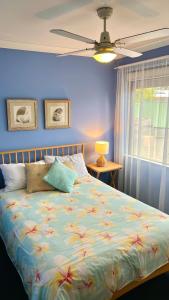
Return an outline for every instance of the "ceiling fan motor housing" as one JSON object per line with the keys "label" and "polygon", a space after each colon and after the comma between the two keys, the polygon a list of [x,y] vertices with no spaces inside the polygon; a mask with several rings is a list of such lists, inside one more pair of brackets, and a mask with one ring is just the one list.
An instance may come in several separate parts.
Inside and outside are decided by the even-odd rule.
{"label": "ceiling fan motor housing", "polygon": [[95,47],[96,51],[103,50],[103,49],[106,50],[112,50],[112,45],[110,41],[110,39],[109,32],[102,32],[101,35],[100,39],[100,43],[95,44]]}
{"label": "ceiling fan motor housing", "polygon": [[100,40],[100,44],[104,44],[106,46],[111,46],[111,44],[109,32],[105,31],[101,33]]}

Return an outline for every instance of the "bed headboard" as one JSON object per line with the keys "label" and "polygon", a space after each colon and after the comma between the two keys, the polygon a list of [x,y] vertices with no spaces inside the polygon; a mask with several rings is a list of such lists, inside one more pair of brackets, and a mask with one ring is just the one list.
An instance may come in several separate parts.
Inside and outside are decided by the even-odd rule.
{"label": "bed headboard", "polygon": [[59,155],[61,156],[66,155],[70,155],[82,152],[84,157],[84,144],[81,143],[79,144],[62,145],[56,146],[52,146],[39,148],[35,148],[18,150],[13,150],[0,152],[0,164],[9,163],[19,163],[34,162],[38,160],[44,159],[44,155]]}

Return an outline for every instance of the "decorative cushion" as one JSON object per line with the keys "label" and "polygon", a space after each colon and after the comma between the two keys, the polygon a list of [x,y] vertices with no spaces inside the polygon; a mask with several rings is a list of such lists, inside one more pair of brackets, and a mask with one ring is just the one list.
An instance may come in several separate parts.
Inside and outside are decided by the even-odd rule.
{"label": "decorative cushion", "polygon": [[41,191],[48,191],[55,190],[55,188],[43,180],[43,177],[47,174],[50,169],[52,165],[50,164],[30,164],[32,163],[24,165],[26,166],[27,188],[27,192],[29,193]]}
{"label": "decorative cushion", "polygon": [[[12,191],[25,188],[26,186],[26,181],[25,164],[23,163],[19,163],[15,164],[11,163],[12,164],[2,164],[1,163],[0,168],[2,172],[3,178],[5,185],[5,187],[3,191],[6,192]],[[44,164],[46,163],[42,160],[40,161],[38,161],[30,164]]]}
{"label": "decorative cushion", "polygon": [[77,177],[77,173],[64,165],[61,163],[57,161],[55,161],[51,167],[49,171],[44,177],[43,179],[48,183],[55,187],[57,189],[64,192],[71,192],[73,188],[73,184],[74,184]]}
{"label": "decorative cushion", "polygon": [[78,154],[62,156],[45,156],[44,158],[46,163],[53,163],[55,160],[56,159],[62,163],[66,161],[72,162],[77,173],[79,177],[82,177],[88,175],[88,172],[86,167],[85,164],[84,160],[83,155],[82,153],[78,153]]}

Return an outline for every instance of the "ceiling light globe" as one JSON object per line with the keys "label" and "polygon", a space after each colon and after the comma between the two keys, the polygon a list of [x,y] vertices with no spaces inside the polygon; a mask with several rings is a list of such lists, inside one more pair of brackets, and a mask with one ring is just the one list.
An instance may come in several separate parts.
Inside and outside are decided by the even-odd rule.
{"label": "ceiling light globe", "polygon": [[111,51],[97,51],[93,56],[93,57],[97,62],[102,63],[109,63],[115,59],[117,55]]}

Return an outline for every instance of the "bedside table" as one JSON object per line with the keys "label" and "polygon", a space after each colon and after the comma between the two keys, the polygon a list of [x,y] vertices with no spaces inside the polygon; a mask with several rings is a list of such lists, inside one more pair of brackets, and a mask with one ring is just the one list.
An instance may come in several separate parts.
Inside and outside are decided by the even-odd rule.
{"label": "bedside table", "polygon": [[115,187],[116,179],[119,170],[122,169],[122,165],[115,163],[111,161],[107,161],[107,164],[103,167],[97,167],[96,163],[91,163],[87,164],[87,168],[91,171],[96,173],[96,178],[98,179],[100,178],[100,174],[103,173],[109,172],[111,176],[111,186],[114,187]]}

